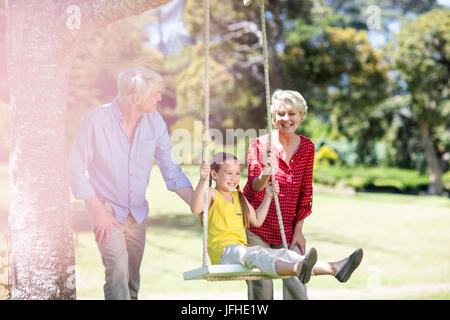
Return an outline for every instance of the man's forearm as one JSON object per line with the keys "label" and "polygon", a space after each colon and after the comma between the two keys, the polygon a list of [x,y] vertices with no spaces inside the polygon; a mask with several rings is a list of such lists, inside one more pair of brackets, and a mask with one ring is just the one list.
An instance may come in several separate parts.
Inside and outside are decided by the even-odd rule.
{"label": "man's forearm", "polygon": [[194,191],[192,187],[188,187],[184,188],[176,189],[173,191],[189,205],[191,204],[192,198]]}
{"label": "man's forearm", "polygon": [[104,211],[104,206],[100,199],[96,195],[93,196],[84,200],[85,202],[85,204],[88,214],[92,213],[96,215],[97,214],[99,214]]}

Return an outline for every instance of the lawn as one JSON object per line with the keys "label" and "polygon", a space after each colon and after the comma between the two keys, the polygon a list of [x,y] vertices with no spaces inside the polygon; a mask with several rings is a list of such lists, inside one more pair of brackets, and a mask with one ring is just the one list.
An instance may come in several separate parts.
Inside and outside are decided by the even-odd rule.
{"label": "lawn", "polygon": [[[314,277],[308,285],[310,292],[316,288],[340,288],[368,290],[386,287],[450,282],[450,253],[449,249],[450,237],[448,231],[450,224],[450,200],[445,198],[379,194],[357,193],[353,195],[345,195],[326,193],[316,193],[314,197],[313,214],[306,220],[304,229],[307,245],[317,247],[320,260],[331,260],[340,259],[349,254],[357,247],[363,247],[365,256],[362,263],[349,282],[342,284],[331,277]],[[240,290],[246,291],[245,282],[225,282],[183,281],[182,272],[202,266],[202,233],[198,218],[190,213],[187,205],[174,194],[165,190],[159,169],[153,171],[147,195],[150,206],[148,225],[147,247],[142,266],[142,287],[141,296],[157,293],[186,293],[201,292],[210,294]],[[89,232],[78,233],[77,258],[80,284],[78,290],[78,298],[101,298],[103,279],[100,257],[94,246],[93,237]],[[194,167],[184,167],[186,173],[196,185],[198,168]],[[281,280],[276,280],[275,289],[281,289]]]}
{"label": "lawn", "polygon": [[[450,283],[450,236],[448,232],[450,224],[450,199],[437,197],[366,193],[350,195],[316,192],[314,196],[313,213],[305,222],[304,231],[308,247],[315,246],[321,260],[339,260],[358,247],[364,248],[364,258],[361,265],[347,283],[343,284],[331,277],[313,277],[308,285],[310,294],[325,289],[342,289],[363,292],[370,298],[370,292],[391,287]],[[246,282],[225,282],[183,281],[182,272],[202,266],[202,233],[198,218],[190,213],[187,205],[174,194],[166,190],[159,169],[154,167],[147,195],[150,207],[146,249],[141,270],[141,298],[157,294],[190,294],[194,293],[215,294],[226,292],[246,292]],[[102,299],[104,277],[101,259],[86,221],[83,202],[73,200],[77,274],[77,295],[79,299]],[[395,298],[414,299],[448,299],[450,291],[441,289],[437,292],[411,295],[407,292]],[[0,200],[0,212],[8,201],[3,192],[7,170],[0,168],[0,187],[3,195]],[[185,172],[195,185],[197,181],[198,167],[183,167]],[[281,290],[281,280],[275,280],[275,290]]]}

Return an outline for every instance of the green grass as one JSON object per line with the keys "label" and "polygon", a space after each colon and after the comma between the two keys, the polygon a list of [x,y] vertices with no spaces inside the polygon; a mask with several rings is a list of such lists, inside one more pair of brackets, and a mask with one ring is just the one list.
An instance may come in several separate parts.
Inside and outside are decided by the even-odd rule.
{"label": "green grass", "polygon": [[[384,194],[368,194],[342,195],[322,193],[316,193],[314,197],[313,214],[306,219],[304,231],[308,247],[313,246],[317,248],[320,259],[329,261],[340,259],[349,254],[357,247],[364,248],[364,260],[349,282],[342,284],[331,277],[314,277],[308,285],[309,290],[316,288],[333,288],[364,289],[375,287],[450,282],[449,253],[450,200],[438,197],[426,197]],[[153,293],[182,293],[203,292],[214,293],[241,290],[247,291],[245,282],[225,282],[183,281],[182,272],[202,266],[202,233],[197,217],[190,213],[187,205],[174,194],[165,190],[159,170],[155,168],[152,175],[147,195],[150,207],[150,213],[148,221],[147,247],[142,266],[142,296]],[[102,297],[102,289],[103,279],[100,258],[90,233],[84,233],[79,235],[81,245],[77,245],[77,259],[82,280],[78,289],[78,297]],[[194,184],[196,185],[198,168],[185,166],[184,170]],[[94,285],[88,281],[85,285],[83,278],[85,274],[96,280]],[[281,280],[275,280],[275,289],[281,289]]]}
{"label": "green grass", "polygon": [[403,299],[408,300],[450,300],[450,291],[442,291],[444,292],[440,292],[422,295],[417,296],[413,295],[413,296],[408,295],[403,298]]}
{"label": "green grass", "polygon": [[[353,195],[345,195],[316,192],[314,196],[313,213],[305,222],[304,231],[308,247],[315,246],[321,260],[338,260],[349,254],[357,247],[364,248],[364,260],[349,281],[343,285],[330,276],[313,277],[308,285],[308,291],[324,288],[369,290],[375,288],[450,282],[450,232],[450,200],[442,197],[357,193]],[[246,292],[246,285],[244,281],[234,282],[183,281],[182,275],[184,271],[200,267],[202,262],[202,231],[197,217],[190,213],[187,205],[175,194],[166,190],[159,169],[154,167],[147,195],[150,207],[146,249],[141,269],[141,297],[158,293],[217,293],[235,291]],[[73,200],[76,249],[77,277],[77,295],[79,299],[103,299],[104,274],[100,256],[92,234],[87,228],[83,202]],[[405,295],[397,298],[412,299],[449,299],[448,290],[416,296]],[[188,166],[183,169],[195,186],[198,178],[198,167]],[[274,286],[277,291],[282,288],[281,281],[276,279]],[[2,194],[0,201],[1,206],[10,201]],[[0,188],[5,188],[3,179]],[[242,186],[246,178],[244,172]],[[0,166],[0,177],[3,170]]]}

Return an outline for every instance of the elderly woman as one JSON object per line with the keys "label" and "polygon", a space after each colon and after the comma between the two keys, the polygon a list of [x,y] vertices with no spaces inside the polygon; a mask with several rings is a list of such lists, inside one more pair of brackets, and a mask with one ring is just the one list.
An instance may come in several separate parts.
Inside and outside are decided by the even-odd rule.
{"label": "elderly woman", "polygon": [[[243,192],[253,207],[258,207],[264,198],[265,194],[265,186],[269,182],[271,175],[270,169],[265,169],[264,163],[270,163],[275,171],[275,177],[279,184],[280,190],[278,195],[286,239],[289,249],[305,254],[305,240],[302,230],[305,218],[312,213],[312,199],[313,191],[312,187],[314,156],[314,143],[308,138],[296,133],[300,123],[306,115],[308,107],[305,100],[299,92],[288,90],[276,90],[273,95],[271,107],[273,122],[276,128],[273,133],[273,150],[269,151],[269,138],[267,134],[251,141],[248,152],[248,180]],[[260,228],[251,227],[247,232],[248,244],[274,248],[283,247],[275,205],[272,203],[265,221]],[[353,271],[360,263],[362,256],[362,250],[358,249],[350,257],[333,264],[338,268],[329,271],[340,281],[346,281]],[[248,293],[249,299],[273,299],[273,289],[271,280],[260,280],[258,281],[248,281]],[[306,288],[296,277],[283,280],[283,299],[307,299]]]}

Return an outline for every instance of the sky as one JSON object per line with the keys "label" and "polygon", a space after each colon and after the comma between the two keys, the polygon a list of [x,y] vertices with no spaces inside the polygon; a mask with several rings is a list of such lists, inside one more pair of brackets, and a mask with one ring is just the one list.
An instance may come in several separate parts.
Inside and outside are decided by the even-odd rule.
{"label": "sky", "polygon": [[150,24],[147,28],[148,32],[152,35],[148,42],[151,47],[158,47],[160,44],[162,38],[164,45],[164,50],[166,53],[170,53],[178,51],[183,43],[189,42],[189,34],[186,29],[182,18],[185,2],[189,0],[174,0],[166,5],[165,5],[158,9],[153,10],[157,15],[159,10],[162,23],[161,27],[158,23],[154,24]]}

